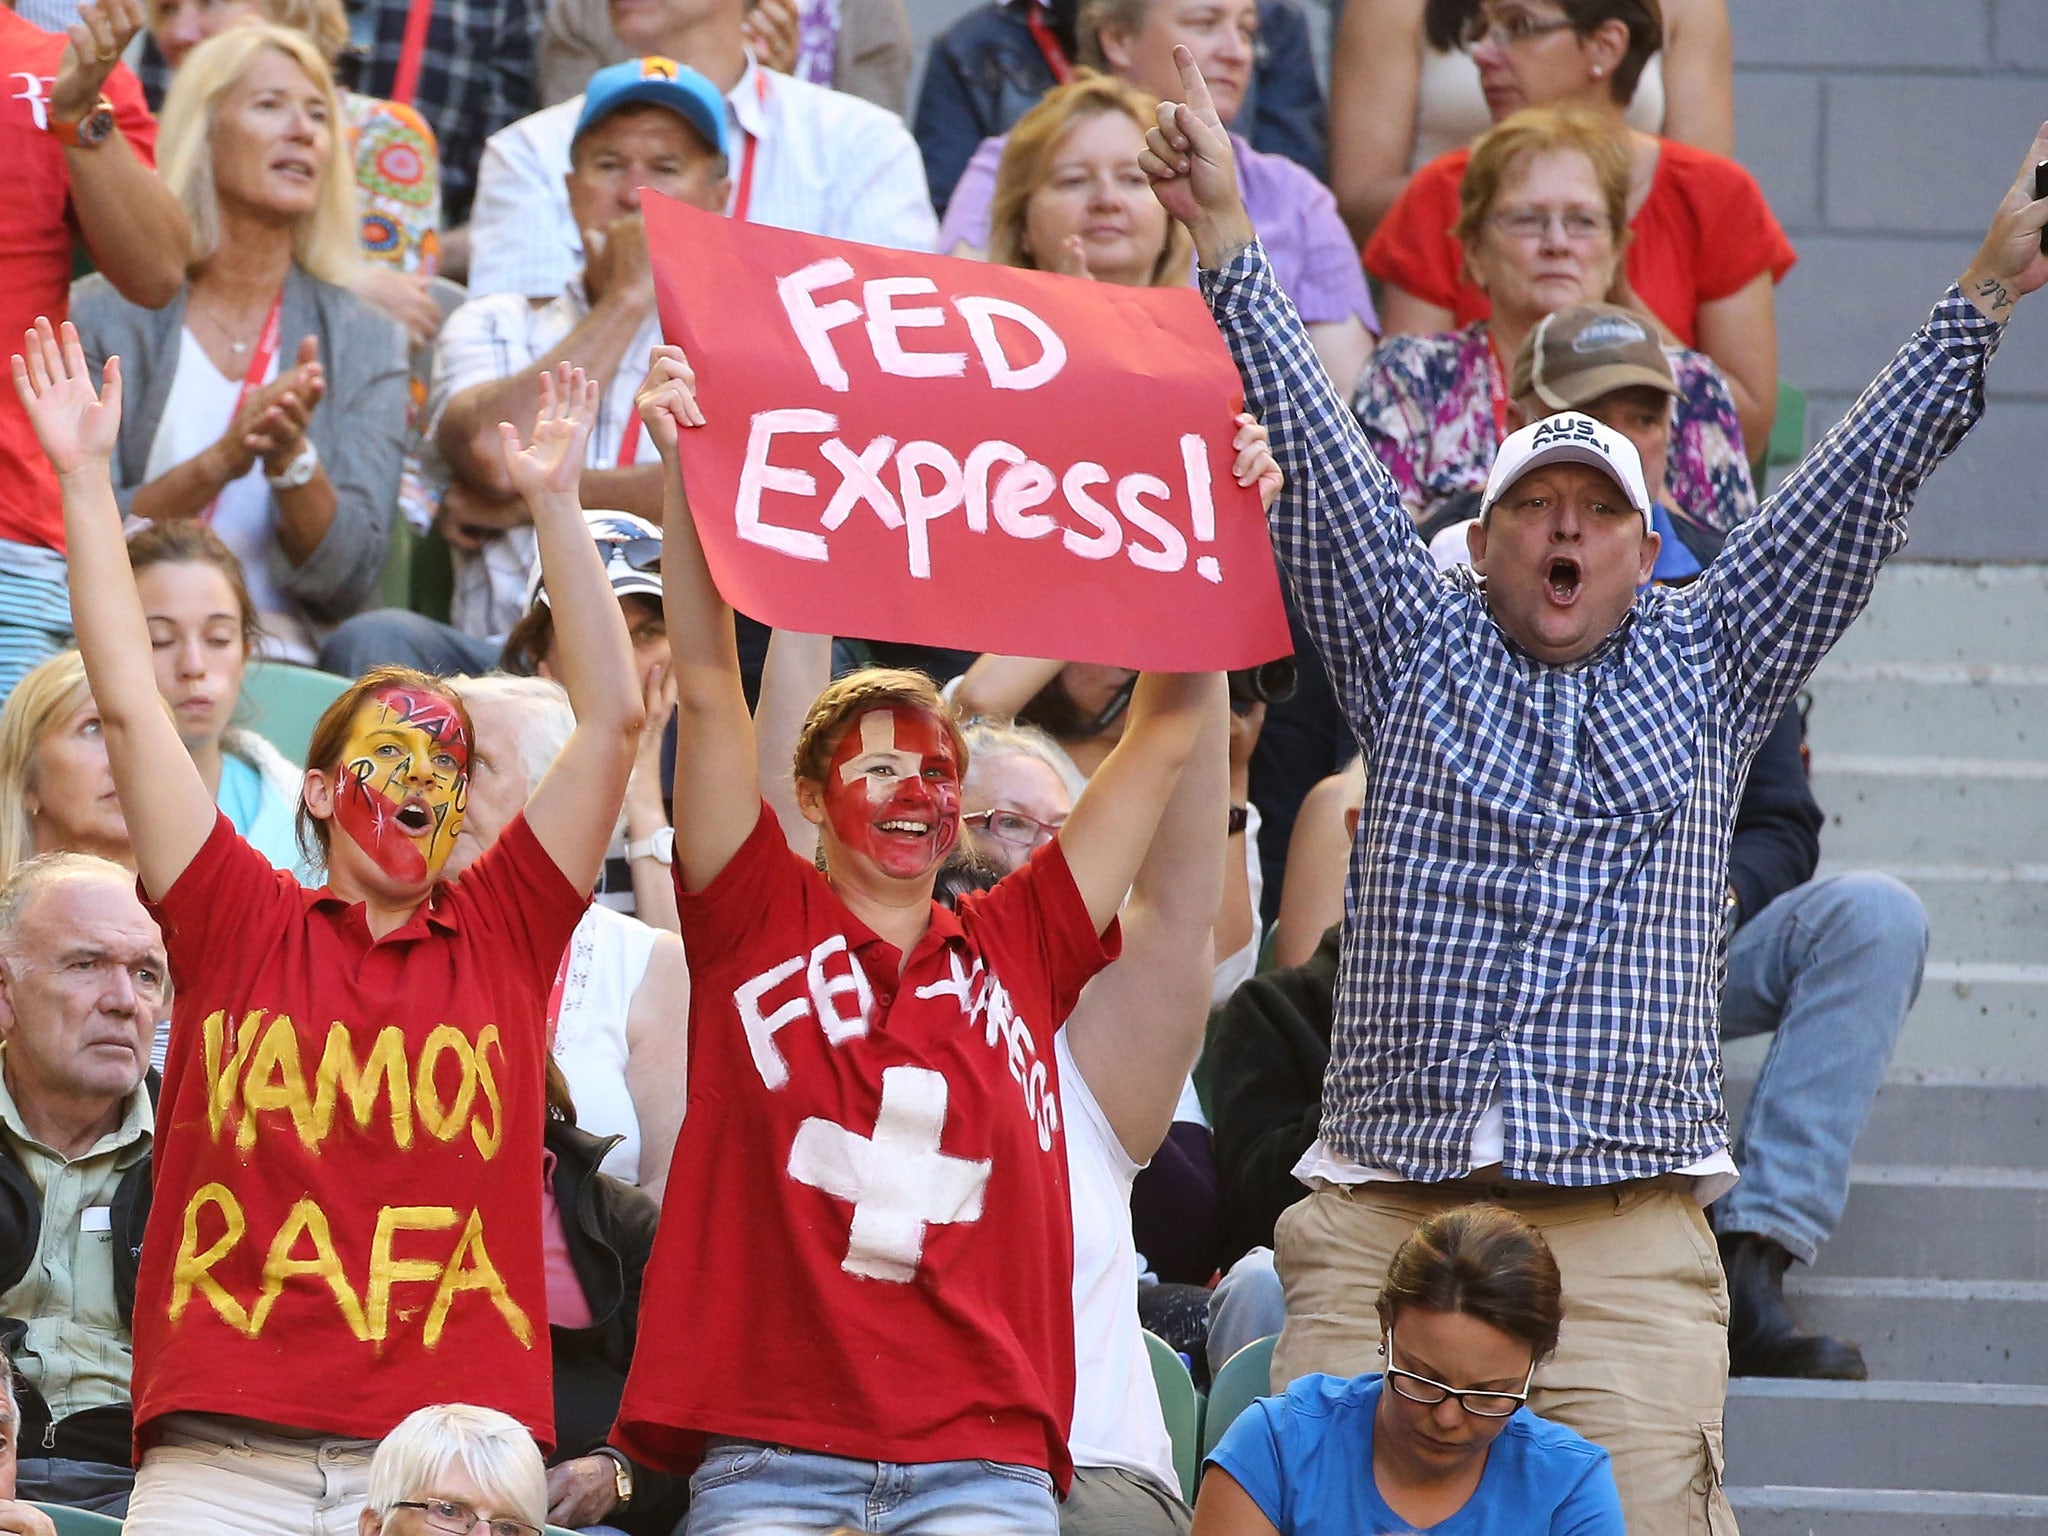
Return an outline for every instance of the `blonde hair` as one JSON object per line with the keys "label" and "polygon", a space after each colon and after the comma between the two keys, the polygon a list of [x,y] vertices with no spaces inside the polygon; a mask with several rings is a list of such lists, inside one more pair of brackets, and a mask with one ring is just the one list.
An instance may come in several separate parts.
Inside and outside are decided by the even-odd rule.
{"label": "blonde hair", "polygon": [[480,1489],[512,1506],[501,1513],[537,1526],[546,1524],[547,1498],[543,1459],[527,1429],[502,1411],[470,1404],[439,1404],[419,1408],[403,1419],[379,1445],[368,1467],[367,1508],[382,1521],[399,1501],[422,1496],[453,1466],[459,1466]]}
{"label": "blonde hair", "polygon": [[1614,255],[1618,260],[1630,239],[1628,216],[1630,150],[1622,132],[1588,109],[1543,107],[1518,110],[1476,140],[1459,190],[1459,213],[1451,233],[1468,251],[1475,246],[1505,182],[1529,158],[1548,153],[1568,151],[1582,154],[1591,166],[1607,212]]}
{"label": "blonde hair", "polygon": [[71,648],[49,658],[24,675],[0,708],[0,883],[8,879],[16,868],[35,855],[35,835],[27,798],[36,791],[36,762],[39,745],[52,728],[91,697],[81,653]]}
{"label": "blonde hair", "polygon": [[357,223],[357,196],[336,89],[326,60],[305,33],[267,22],[250,22],[229,28],[195,47],[177,72],[164,103],[157,147],[159,174],[186,211],[193,228],[193,252],[188,272],[214,253],[220,241],[220,214],[213,167],[213,130],[220,100],[243,76],[265,49],[281,53],[298,65],[326,98],[328,154],[315,208],[293,230],[294,259],[299,266],[323,281],[345,286],[361,262]]}
{"label": "blonde hair", "polygon": [[[1053,158],[1070,131],[1083,118],[1107,114],[1125,114],[1143,133],[1156,119],[1158,99],[1119,78],[1084,70],[1073,80],[1051,90],[1011,128],[1000,162],[991,203],[988,260],[1019,269],[1041,270],[1040,260],[1026,249],[1025,230],[1029,201],[1046,183]],[[1192,260],[1192,239],[1180,221],[1167,217],[1162,249],[1147,278],[1147,286],[1181,286],[1187,283]]]}
{"label": "blonde hair", "polygon": [[304,34],[311,40],[331,66],[350,42],[348,18],[340,0],[260,0],[261,9],[268,21]]}
{"label": "blonde hair", "polygon": [[822,783],[834,752],[849,723],[859,714],[876,707],[901,706],[934,714],[942,723],[953,744],[960,773],[964,780],[970,761],[968,746],[960,727],[930,678],[920,671],[871,667],[858,670],[830,683],[816,698],[801,725],[794,753],[793,768],[795,779]]}

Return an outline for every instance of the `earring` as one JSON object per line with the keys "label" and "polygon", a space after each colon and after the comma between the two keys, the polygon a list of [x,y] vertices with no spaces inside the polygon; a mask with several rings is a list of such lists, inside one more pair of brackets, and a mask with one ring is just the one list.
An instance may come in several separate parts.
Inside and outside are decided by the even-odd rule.
{"label": "earring", "polygon": [[1604,66],[1594,65],[1591,70],[1592,75],[1596,78],[1602,77],[1605,72]]}

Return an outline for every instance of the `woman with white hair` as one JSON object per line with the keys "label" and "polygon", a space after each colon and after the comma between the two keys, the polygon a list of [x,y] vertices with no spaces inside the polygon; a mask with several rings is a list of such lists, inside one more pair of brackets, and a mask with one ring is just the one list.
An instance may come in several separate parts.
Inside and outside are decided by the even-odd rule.
{"label": "woman with white hair", "polygon": [[359,1536],[471,1536],[481,1521],[493,1536],[542,1536],[547,1500],[542,1458],[530,1434],[517,1420],[495,1409],[466,1404],[436,1404],[415,1410],[381,1441],[368,1467],[368,1500],[359,1517]]}
{"label": "woman with white hair", "polygon": [[135,306],[95,276],[74,288],[72,314],[95,372],[117,353],[136,387],[123,413],[114,467],[117,501],[132,521],[206,520],[243,562],[271,653],[310,663],[320,631],[373,601],[384,563],[398,490],[407,406],[406,343],[398,326],[347,291],[359,265],[355,200],[332,77],[318,49],[301,32],[252,22],[212,37],[187,55],[165,103],[158,166],[193,224],[195,256],[184,289],[159,311]]}
{"label": "woman with white hair", "polygon": [[18,865],[46,852],[67,851],[91,853],[133,869],[135,858],[101,733],[99,715],[79,652],[68,648],[28,671],[0,708],[0,882]]}

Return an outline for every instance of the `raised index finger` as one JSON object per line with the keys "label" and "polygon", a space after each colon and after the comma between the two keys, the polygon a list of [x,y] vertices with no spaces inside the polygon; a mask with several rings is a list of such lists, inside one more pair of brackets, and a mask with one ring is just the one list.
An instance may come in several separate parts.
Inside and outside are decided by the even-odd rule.
{"label": "raised index finger", "polygon": [[1190,50],[1185,45],[1175,44],[1173,55],[1181,80],[1185,104],[1208,122],[1220,123],[1220,118],[1208,86]]}

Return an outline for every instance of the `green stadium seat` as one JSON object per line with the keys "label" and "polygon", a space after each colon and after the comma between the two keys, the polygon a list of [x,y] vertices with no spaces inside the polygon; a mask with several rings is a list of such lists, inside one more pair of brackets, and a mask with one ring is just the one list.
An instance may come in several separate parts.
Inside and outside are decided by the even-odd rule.
{"label": "green stadium seat", "polygon": [[1763,457],[1764,468],[1768,470],[1792,465],[1802,457],[1805,450],[1807,400],[1803,390],[1782,379],[1778,383],[1777,403],[1772,432]]}
{"label": "green stadium seat", "polygon": [[56,1505],[38,1503],[33,1506],[49,1517],[59,1536],[111,1536],[122,1529],[121,1521],[110,1516]]}
{"label": "green stadium seat", "polygon": [[269,661],[254,661],[247,667],[242,686],[243,714],[248,726],[266,739],[294,764],[304,764],[312,731],[322,713],[348,685],[350,680],[310,668]]}
{"label": "green stadium seat", "polygon": [[1173,1444],[1175,1471],[1180,1480],[1184,1499],[1192,1504],[1198,1471],[1203,1403],[1185,1364],[1176,1350],[1164,1339],[1146,1329],[1144,1336],[1166,1424]]}
{"label": "green stadium seat", "polygon": [[1214,1376],[1204,1416],[1201,1455],[1206,1458],[1238,1415],[1256,1399],[1270,1394],[1271,1366],[1277,1335],[1270,1335],[1242,1346]]}

